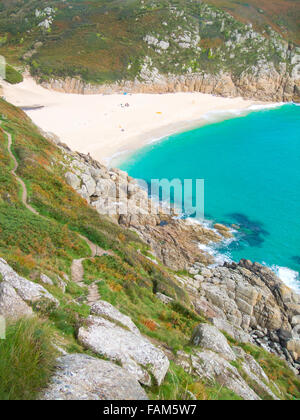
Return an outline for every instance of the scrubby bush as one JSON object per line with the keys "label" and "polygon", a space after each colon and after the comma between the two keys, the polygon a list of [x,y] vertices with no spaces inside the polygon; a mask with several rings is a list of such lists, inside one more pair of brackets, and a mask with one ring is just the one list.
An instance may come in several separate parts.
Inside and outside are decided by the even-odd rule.
{"label": "scrubby bush", "polygon": [[10,65],[6,65],[6,69],[5,80],[10,83],[13,84],[21,83],[23,81],[23,77],[21,73],[11,66]]}

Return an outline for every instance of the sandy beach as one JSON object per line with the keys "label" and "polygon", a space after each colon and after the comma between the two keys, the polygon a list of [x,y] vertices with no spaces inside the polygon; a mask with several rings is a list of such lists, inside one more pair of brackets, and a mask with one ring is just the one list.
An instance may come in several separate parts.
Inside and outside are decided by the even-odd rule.
{"label": "sandy beach", "polygon": [[72,149],[85,153],[89,153],[96,159],[106,164],[110,162],[112,158],[123,153],[130,152],[142,147],[149,142],[187,129],[199,126],[215,116],[221,111],[222,118],[231,117],[248,108],[259,103],[238,98],[223,98],[200,93],[151,94],[80,95],[62,93],[48,90],[40,86],[31,78],[27,76],[22,83],[15,85],[3,84],[5,99],[15,105],[23,108],[37,126],[56,135]]}

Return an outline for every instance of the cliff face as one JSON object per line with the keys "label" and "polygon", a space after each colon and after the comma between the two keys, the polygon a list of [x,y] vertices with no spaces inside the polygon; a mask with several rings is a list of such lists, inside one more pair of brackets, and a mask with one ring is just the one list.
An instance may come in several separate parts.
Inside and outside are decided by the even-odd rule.
{"label": "cliff face", "polygon": [[212,229],[183,220],[174,219],[174,211],[166,211],[149,199],[147,192],[141,188],[133,178],[129,177],[127,173],[117,169],[109,169],[89,156],[71,151],[59,143],[64,154],[65,164],[64,168],[66,182],[92,206],[101,214],[109,214],[120,226],[133,229],[151,248],[155,256],[167,266],[172,269],[179,270],[187,269],[194,263],[198,261],[207,264],[213,263],[213,257],[199,248],[198,243],[207,244],[213,242],[217,243],[232,236],[228,228],[222,225],[216,225],[216,229]]}
{"label": "cliff face", "polygon": [[124,82],[107,85],[94,85],[83,81],[79,78],[53,79],[47,82],[42,82],[42,86],[61,92],[83,94],[107,94],[127,92],[130,93],[163,93],[186,92],[198,92],[226,97],[234,97],[241,96],[245,98],[255,99],[263,101],[282,102],[300,102],[300,79],[294,78],[286,73],[280,73],[274,69],[268,71],[258,70],[256,74],[243,74],[239,77],[235,77],[228,73],[220,73],[219,75],[203,74],[193,74],[178,76],[171,75],[167,76],[161,75],[154,80],[128,82]]}

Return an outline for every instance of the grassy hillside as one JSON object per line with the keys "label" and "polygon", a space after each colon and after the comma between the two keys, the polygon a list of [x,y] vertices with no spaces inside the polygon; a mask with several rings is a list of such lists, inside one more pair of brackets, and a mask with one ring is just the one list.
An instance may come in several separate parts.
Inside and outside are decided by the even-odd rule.
{"label": "grassy hillside", "polygon": [[[86,243],[78,234],[84,235],[99,246],[113,251],[114,255],[91,258],[84,261],[84,281],[87,286],[96,279],[101,298],[111,303],[133,319],[141,332],[168,351],[171,359],[171,367],[162,386],[146,389],[151,398],[174,399],[188,398],[187,389],[200,399],[239,399],[236,395],[225,387],[197,380],[172,361],[178,350],[191,351],[189,339],[196,324],[207,321],[193,310],[187,295],[178,285],[173,272],[160,264],[156,265],[144,256],[149,250],[133,232],[121,228],[109,219],[101,216],[64,182],[64,156],[61,150],[41,135],[37,129],[23,112],[0,99],[0,116],[1,121],[0,142],[0,257],[4,257],[18,273],[34,281],[39,282],[41,272],[49,276],[55,285],[44,286],[60,301],[60,305],[53,313],[40,313],[41,320],[25,321],[9,325],[7,339],[0,343],[0,399],[35,399],[40,389],[47,383],[52,372],[56,352],[49,343],[53,342],[70,352],[87,352],[77,343],[76,336],[79,320],[88,316],[90,311],[85,299],[87,290],[72,282],[70,269],[73,258],[89,257],[90,251]],[[285,398],[299,398],[299,384],[284,362],[256,347],[244,345],[244,350],[255,356],[265,368],[271,378],[277,383]],[[18,174],[25,182],[29,192],[29,202],[41,215],[34,215],[22,204],[19,186],[10,172],[13,165],[7,150],[7,139],[3,130],[13,135],[13,152],[19,164]],[[155,289],[175,298],[172,304],[166,306],[152,293]],[[59,277],[68,283],[64,294],[59,286]],[[13,365],[13,369],[6,367]]]}
{"label": "grassy hillside", "polygon": [[[28,63],[33,74],[46,79],[53,77],[80,76],[86,81],[96,83],[112,82],[123,79],[132,80],[141,73],[146,58],[151,60],[161,73],[183,73],[194,71],[216,72],[221,69],[239,73],[263,59],[276,63],[284,62],[280,50],[276,48],[276,37],[283,36],[287,41],[299,42],[299,20],[300,2],[279,0],[272,2],[260,2],[252,0],[247,3],[230,0],[212,0],[207,2],[211,6],[197,0],[122,0],[95,0],[91,1],[77,0],[69,0],[62,3],[54,0],[38,1],[34,0],[28,1],[23,0],[16,2],[2,1],[0,11],[0,54],[4,55],[10,63],[23,66]],[[249,22],[263,35],[261,39],[246,39],[235,52],[232,58],[230,45],[236,41],[235,32],[244,37],[249,31]],[[167,51],[163,48],[159,51],[147,37],[170,43]]]}
{"label": "grassy hillside", "polygon": [[250,21],[258,30],[262,31],[266,25],[270,26],[276,31],[280,33],[286,40],[294,42],[300,46],[300,2],[293,0],[249,0],[246,2],[238,0],[207,0],[208,3],[227,11],[242,22],[246,22]]}

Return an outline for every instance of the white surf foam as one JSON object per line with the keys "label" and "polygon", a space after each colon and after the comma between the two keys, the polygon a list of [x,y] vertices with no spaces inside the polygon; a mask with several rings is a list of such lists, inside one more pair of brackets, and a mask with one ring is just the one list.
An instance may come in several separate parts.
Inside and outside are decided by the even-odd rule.
{"label": "white surf foam", "polygon": [[300,293],[300,277],[298,272],[288,268],[275,265],[271,267],[272,269],[283,282],[289,287],[298,293]]}
{"label": "white surf foam", "polygon": [[209,267],[212,268],[217,266],[221,266],[226,262],[233,262],[233,260],[231,259],[229,254],[224,253],[220,253],[216,247],[212,245],[207,245],[199,243],[198,245],[199,249],[212,256],[213,257],[215,262]]}
{"label": "white surf foam", "polygon": [[207,113],[203,115],[203,118],[208,121],[214,121],[216,122],[221,119],[231,118],[232,116],[239,117],[245,116],[250,112],[257,111],[261,111],[269,109],[276,109],[288,104],[288,103],[283,102],[279,102],[277,103],[263,104],[257,105],[253,105],[245,109],[238,109],[220,110],[207,112]]}
{"label": "white surf foam", "polygon": [[129,154],[129,150],[124,150],[126,151],[121,151],[116,153],[111,156],[104,159],[104,161],[105,165],[109,168],[116,167],[118,167],[122,161],[121,156],[123,156],[124,160],[126,159],[126,155]]}
{"label": "white surf foam", "polygon": [[232,116],[238,117],[239,116],[245,115],[245,114],[247,110],[234,109],[230,109],[228,110],[222,110],[212,111],[208,112],[201,117],[206,120],[211,122],[214,121],[218,122],[217,121],[228,118],[232,118]]}
{"label": "white surf foam", "polygon": [[253,105],[246,109],[252,111],[257,111],[266,109],[270,109],[279,108],[283,106],[289,104],[285,102],[280,102],[276,103],[265,104],[257,105]]}

